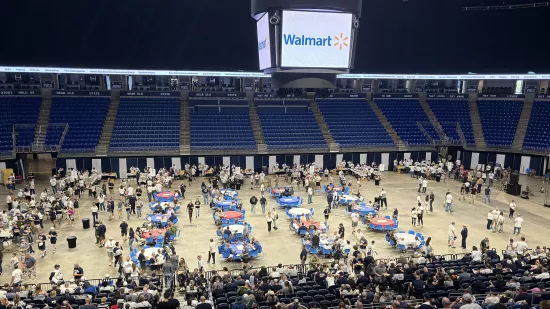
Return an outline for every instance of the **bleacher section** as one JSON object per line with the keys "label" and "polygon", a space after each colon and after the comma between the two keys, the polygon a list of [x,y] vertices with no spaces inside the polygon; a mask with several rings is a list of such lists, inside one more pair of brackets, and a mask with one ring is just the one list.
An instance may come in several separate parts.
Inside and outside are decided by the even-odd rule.
{"label": "bleacher section", "polygon": [[248,107],[240,107],[238,110],[221,112],[211,112],[191,111],[190,118],[191,150],[197,151],[214,150],[255,150],[256,146],[249,116]]}
{"label": "bleacher section", "polygon": [[467,100],[434,99],[428,99],[428,103],[433,112],[444,131],[447,136],[453,140],[460,141],[460,136],[455,125],[458,122],[463,133],[467,144],[471,146],[475,145],[475,141],[469,109],[469,105]]}
{"label": "bleacher section", "polygon": [[439,137],[436,131],[431,124],[429,119],[419,103],[418,99],[375,99],[375,102],[388,120],[393,128],[403,141],[407,142],[410,145],[428,145],[430,142],[418,126],[418,122],[422,122],[424,128],[434,140],[438,140]]}
{"label": "bleacher section", "polygon": [[69,128],[62,145],[62,151],[75,152],[93,152],[98,144],[106,114],[111,99],[107,97],[54,97],[51,110],[48,129],[46,136],[46,146],[58,146],[65,127],[51,124],[68,124]]}
{"label": "bleacher section", "polygon": [[523,101],[515,100],[478,100],[478,107],[485,140],[488,146],[499,147],[511,147],[515,135],[518,122],[523,106]]}
{"label": "bleacher section", "polygon": [[111,139],[109,150],[111,152],[152,151],[175,151],[179,150],[180,131],[180,102],[179,98],[158,98],[154,97],[146,98],[122,97],[120,103],[115,122]]}
{"label": "bleacher section", "polygon": [[383,147],[394,146],[393,141],[369,105],[365,101],[329,100],[318,100],[317,103],[332,135],[341,148],[376,147],[374,146]]}
{"label": "bleacher section", "polygon": [[534,101],[523,145],[523,149],[547,150],[550,146],[550,121],[548,120],[550,113],[550,101]]}
{"label": "bleacher section", "polygon": [[42,100],[39,96],[33,97],[17,97],[10,96],[6,97],[0,97],[0,108],[2,111],[0,114],[0,152],[12,151],[13,147],[13,142],[12,137],[13,125],[27,125],[27,126],[16,127],[17,136],[16,141],[16,146],[24,146],[31,147],[34,137],[37,120],[40,110],[40,105]]}
{"label": "bleacher section", "polygon": [[321,131],[312,112],[307,111],[305,112],[264,112],[258,113],[260,119],[264,137],[268,150],[297,149],[303,148],[312,149],[325,149],[328,147]]}

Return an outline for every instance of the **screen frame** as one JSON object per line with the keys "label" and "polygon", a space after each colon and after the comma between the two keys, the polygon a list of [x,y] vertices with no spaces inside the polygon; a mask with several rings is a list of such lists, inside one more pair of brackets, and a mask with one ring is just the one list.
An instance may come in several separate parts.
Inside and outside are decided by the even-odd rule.
{"label": "screen frame", "polygon": [[258,38],[258,24],[263,18],[267,18],[268,34],[269,39],[270,43],[269,48],[269,66],[262,68],[260,64],[260,52],[261,51],[257,50],[258,60],[258,66],[261,71],[269,69],[274,67],[273,54],[275,50],[273,47],[273,31],[272,26],[269,20],[270,16],[269,12],[266,12],[266,13],[259,17],[256,22],[256,42]]}
{"label": "screen frame", "polygon": [[[281,17],[280,22],[275,29],[277,42],[277,52],[276,67],[283,69],[296,69],[301,68],[309,70],[339,70],[339,71],[352,69],[353,68],[355,52],[354,48],[355,46],[355,30],[357,30],[354,26],[354,20],[356,20],[356,15],[352,13],[346,12],[317,11],[311,10],[290,10],[286,9],[278,11]],[[347,67],[335,67],[301,66],[282,66],[283,50],[283,39],[284,13],[289,11],[300,12],[322,13],[341,14],[351,15],[350,32],[350,49]]]}

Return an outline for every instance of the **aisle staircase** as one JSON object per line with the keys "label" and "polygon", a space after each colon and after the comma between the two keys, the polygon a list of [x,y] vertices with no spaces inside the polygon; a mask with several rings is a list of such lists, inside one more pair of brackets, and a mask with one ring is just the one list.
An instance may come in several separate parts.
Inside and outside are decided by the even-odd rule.
{"label": "aisle staircase", "polygon": [[253,100],[249,100],[249,114],[253,132],[257,148],[258,153],[267,153],[267,147],[259,118],[256,107]]}
{"label": "aisle staircase", "polygon": [[369,95],[367,99],[367,101],[369,105],[370,106],[380,122],[384,127],[392,139],[396,147],[400,150],[406,149],[406,145],[405,144],[397,134],[393,128],[388,120],[377,105],[375,104],[373,99],[371,95]]}
{"label": "aisle staircase", "polygon": [[48,95],[44,96],[41,103],[40,110],[32,146],[32,152],[45,152],[45,143],[48,127],[52,103],[51,90],[48,97]]}
{"label": "aisle staircase", "polygon": [[180,117],[180,155],[190,155],[190,109],[189,104],[187,98],[186,100],[182,94],[181,98]]}
{"label": "aisle staircase", "polygon": [[531,93],[525,95],[525,97],[522,110],[517,127],[512,145],[512,150],[518,152],[522,151],[524,141],[529,121],[532,111],[533,103],[535,99],[535,94]]}
{"label": "aisle staircase", "polygon": [[435,115],[427,102],[427,96],[426,92],[420,92],[419,95],[419,102],[424,111],[428,117],[432,126],[433,126],[436,131],[438,135],[440,140],[444,141],[448,139]]}
{"label": "aisle staircase", "polygon": [[478,97],[477,93],[470,93],[468,101],[469,104],[470,114],[474,136],[476,149],[481,150],[487,150],[487,145],[485,141],[482,127],[478,108],[477,101]]}
{"label": "aisle staircase", "polygon": [[118,110],[120,103],[120,92],[116,91],[112,91],[111,100],[107,114],[104,123],[98,146],[97,145],[96,152],[96,156],[105,156],[107,155],[112,136]]}
{"label": "aisle staircase", "polygon": [[339,147],[338,143],[336,143],[321,112],[315,100],[313,98],[311,101],[311,109],[314,115],[318,125],[328,146],[329,146],[329,151],[332,152],[339,152]]}

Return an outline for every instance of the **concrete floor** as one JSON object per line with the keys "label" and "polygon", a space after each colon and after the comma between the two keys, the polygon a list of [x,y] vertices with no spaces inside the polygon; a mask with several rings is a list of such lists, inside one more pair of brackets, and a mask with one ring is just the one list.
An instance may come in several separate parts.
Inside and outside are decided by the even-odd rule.
{"label": "concrete floor", "polygon": [[[406,230],[412,228],[428,237],[432,237],[432,245],[436,254],[460,253],[464,250],[447,248],[447,230],[450,223],[455,220],[458,233],[464,223],[469,229],[468,248],[479,243],[484,237],[489,236],[491,246],[501,251],[512,236],[513,224],[510,220],[505,221],[503,234],[487,232],[485,228],[487,211],[493,206],[507,211],[509,202],[514,198],[517,204],[517,213],[522,215],[525,221],[522,233],[530,247],[550,245],[543,235],[550,231],[546,218],[550,217],[550,208],[541,207],[544,197],[537,193],[530,201],[508,195],[496,188],[493,189],[492,205],[485,205],[480,197],[474,205],[458,201],[459,183],[454,181],[439,183],[430,180],[428,191],[433,190],[436,197],[434,204],[434,212],[425,215],[423,228],[413,228],[410,223],[410,209],[416,204],[417,182],[408,175],[401,175],[391,172],[384,172],[381,187],[375,187],[373,182],[362,181],[361,193],[370,199],[377,195],[382,186],[386,189],[388,198],[388,210],[383,210],[382,215],[390,215],[394,207],[398,208],[400,215],[400,228]],[[100,278],[108,274],[112,276],[117,274],[115,267],[109,267],[105,248],[96,247],[93,229],[83,230],[81,222],[78,218],[72,227],[63,227],[60,231],[57,252],[53,255],[50,249],[46,257],[38,260],[38,282],[46,282],[54,264],[60,264],[67,278],[72,272],[73,263],[79,263],[83,267],[87,278]],[[263,258],[250,262],[254,266],[299,263],[300,239],[288,229],[288,222],[280,209],[279,229],[268,233],[265,217],[259,213],[255,215],[250,214],[248,201],[252,194],[259,196],[259,189],[252,190],[247,186],[239,192],[240,198],[244,200],[247,213],[247,220],[253,227],[252,236],[259,240],[264,248]],[[178,255],[185,258],[191,267],[195,267],[197,255],[207,256],[209,238],[217,239],[211,213],[207,207],[203,207],[201,216],[195,221],[198,227],[186,227],[182,229],[181,238],[175,245]],[[376,240],[377,258],[398,257],[400,253],[385,243],[384,233],[366,232],[367,240]],[[335,209],[329,219],[332,233],[340,222],[346,227],[346,238],[353,243],[357,241],[351,233],[351,220],[344,216],[343,208]],[[106,213],[100,213],[100,217],[107,225],[107,235],[120,240],[119,226],[121,220],[115,219],[108,222]],[[316,195],[313,199],[314,204],[304,206],[315,208],[317,220],[322,220],[322,211],[326,206],[326,195]],[[445,213],[442,206],[445,190],[452,190],[455,200],[453,214]],[[3,264],[4,270],[0,283],[9,282],[11,275],[11,269],[8,265],[12,250],[6,247]],[[186,192],[187,200],[194,200],[200,196],[200,184],[202,179],[198,178]],[[81,217],[91,217],[90,209],[92,200],[83,196],[81,203]],[[236,268],[241,265],[220,261],[215,265],[206,265],[207,270],[220,269],[224,267]],[[540,188],[541,181],[523,176],[519,183],[528,184],[535,189]],[[69,250],[65,238],[71,234],[77,237],[77,248]],[[47,180],[39,180],[36,184],[38,193],[47,185]],[[141,221],[133,217],[129,223],[134,228],[141,225]],[[187,223],[188,219],[186,213],[180,213],[180,222]],[[268,207],[276,207],[274,198],[268,198]],[[0,200],[4,201],[7,191],[3,189],[0,194]],[[305,192],[297,192],[299,196],[306,197]],[[285,185],[282,177],[278,184]],[[1,206],[5,209],[7,205],[3,201]],[[49,222],[44,228],[50,228]]]}

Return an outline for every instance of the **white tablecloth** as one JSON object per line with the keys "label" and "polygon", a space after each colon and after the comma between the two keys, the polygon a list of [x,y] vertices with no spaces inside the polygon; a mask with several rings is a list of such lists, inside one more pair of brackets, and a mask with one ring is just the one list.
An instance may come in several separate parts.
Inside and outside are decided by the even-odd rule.
{"label": "white tablecloth", "polygon": [[244,227],[244,225],[229,225],[229,228],[231,232],[237,231],[235,232],[239,233],[243,233]]}
{"label": "white tablecloth", "polygon": [[308,209],[304,208],[292,208],[287,211],[293,215],[299,215],[306,214],[306,215],[311,213],[312,212]]}
{"label": "white tablecloth", "polygon": [[417,235],[414,235],[406,233],[397,233],[395,234],[394,234],[398,244],[401,244],[410,247],[414,247],[415,243],[415,236]]}
{"label": "white tablecloth", "polygon": [[[161,201],[160,206],[165,209],[166,208],[170,206],[170,202],[162,202]],[[158,203],[157,202],[153,202],[152,205],[153,208],[156,207]]]}
{"label": "white tablecloth", "polygon": [[152,254],[155,253],[159,253],[156,251],[161,250],[161,248],[151,247],[150,248],[144,249],[144,254],[147,259],[151,258]]}

